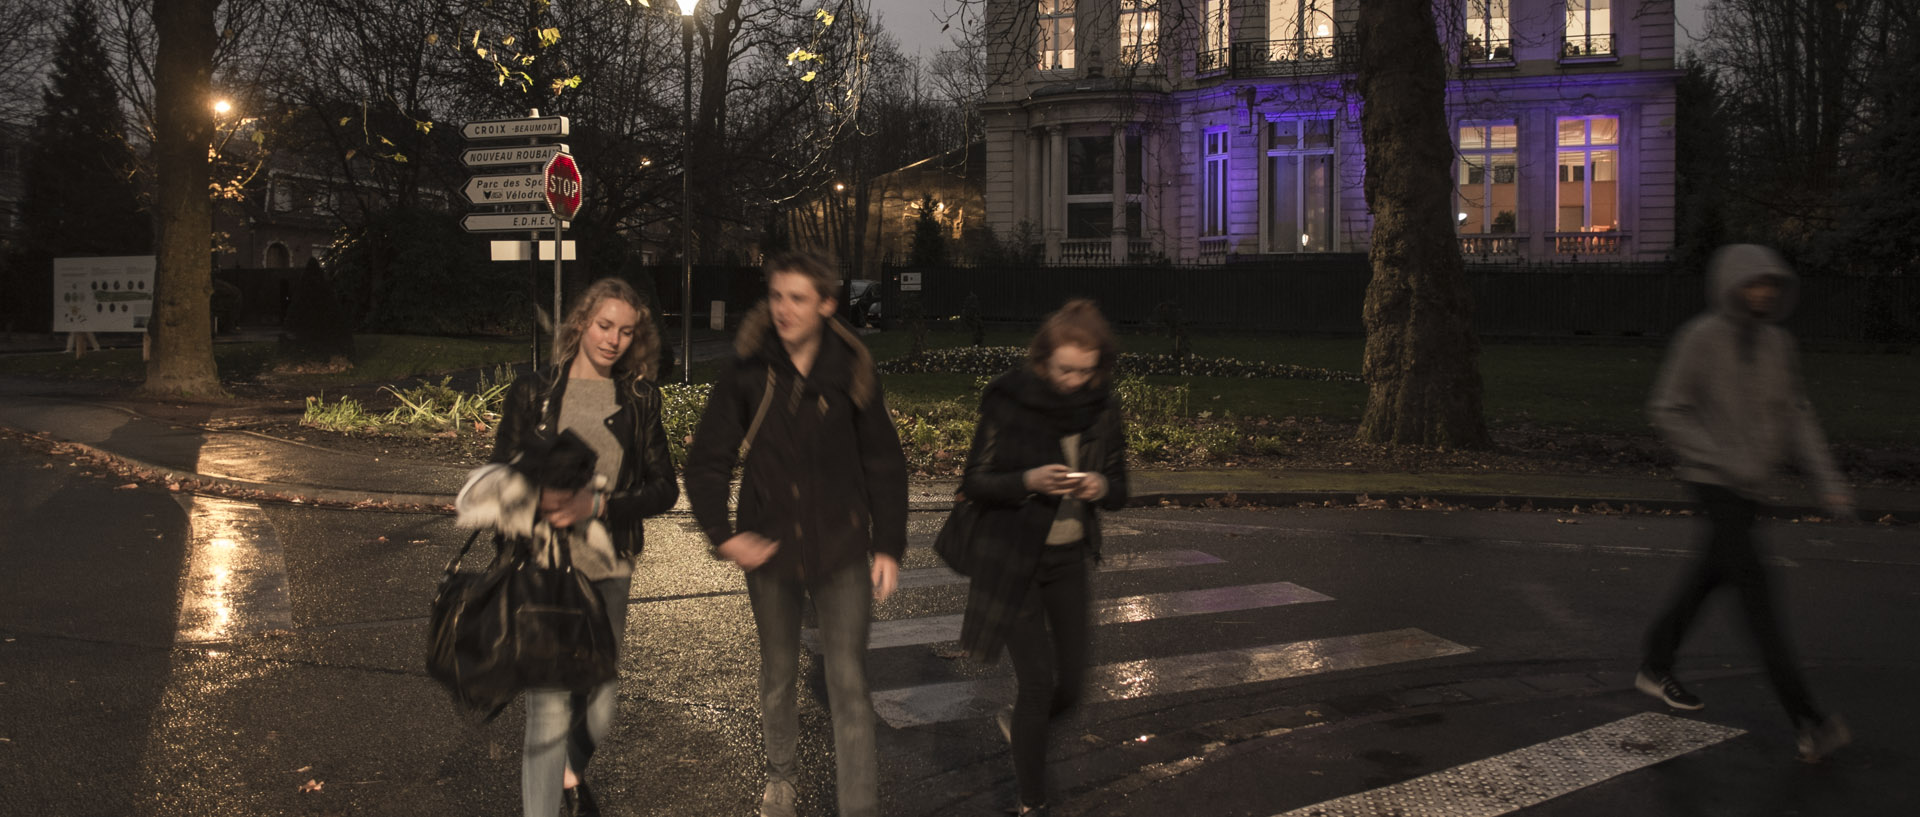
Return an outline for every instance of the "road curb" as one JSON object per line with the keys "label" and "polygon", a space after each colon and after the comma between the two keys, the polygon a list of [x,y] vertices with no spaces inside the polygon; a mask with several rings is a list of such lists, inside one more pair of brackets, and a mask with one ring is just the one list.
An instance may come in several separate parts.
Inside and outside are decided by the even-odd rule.
{"label": "road curb", "polygon": [[[1240,491],[1219,489],[1200,491],[1152,491],[1131,495],[1128,508],[1246,506],[1399,510],[1429,509],[1435,505],[1463,506],[1469,509],[1615,514],[1694,512],[1697,503],[1667,498],[1610,497],[1467,492],[1463,493],[1399,491],[1376,493],[1345,491]],[[453,514],[455,495],[355,490],[296,484],[253,482],[184,471],[121,455],[89,444],[55,438],[23,429],[0,426],[45,443],[72,447],[130,477],[160,482],[182,490],[301,505]],[[1763,514],[1773,518],[1830,521],[1820,507],[1781,504],[1764,506]],[[1870,524],[1889,518],[1895,524],[1909,525],[1920,522],[1920,512],[1861,507],[1856,515]],[[953,506],[948,500],[913,500],[908,503],[909,512],[945,512]],[[674,509],[669,515],[687,515],[686,509]]]}
{"label": "road curb", "polygon": [[454,495],[359,491],[290,484],[253,482],[189,472],[121,455],[89,444],[61,439],[6,426],[9,431],[45,444],[77,452],[131,479],[166,485],[171,490],[308,506],[453,514]]}

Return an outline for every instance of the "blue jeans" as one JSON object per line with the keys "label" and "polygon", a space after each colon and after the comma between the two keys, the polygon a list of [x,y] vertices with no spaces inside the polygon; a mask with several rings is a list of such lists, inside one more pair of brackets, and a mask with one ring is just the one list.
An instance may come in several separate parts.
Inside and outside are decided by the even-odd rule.
{"label": "blue jeans", "polygon": [[[610,729],[615,714],[618,678],[596,687],[589,695],[560,690],[530,690],[526,695],[526,724],[522,763],[523,810],[525,817],[553,817],[560,809],[564,772],[569,767],[582,776],[595,750]],[[598,580],[592,585],[602,598],[616,641],[624,651],[626,616],[631,577]],[[576,713],[584,713],[577,724]]]}
{"label": "blue jeans", "polygon": [[797,705],[799,642],[803,596],[811,596],[817,616],[835,744],[839,814],[843,817],[876,817],[878,776],[875,731],[876,718],[869,695],[865,667],[872,604],[870,572],[865,562],[857,562],[826,576],[806,581],[761,569],[746,574],[746,583],[759,637],[761,651],[760,692],[763,735],[770,779],[798,783],[797,745],[799,728]]}

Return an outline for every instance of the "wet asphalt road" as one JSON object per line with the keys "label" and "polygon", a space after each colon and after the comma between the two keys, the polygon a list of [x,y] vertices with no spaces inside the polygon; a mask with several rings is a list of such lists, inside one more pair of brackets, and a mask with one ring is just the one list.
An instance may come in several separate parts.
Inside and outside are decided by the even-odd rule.
{"label": "wet asphalt road", "polygon": [[[1274,816],[1502,757],[1661,709],[1627,688],[1641,628],[1682,565],[1692,519],[1427,512],[1138,510],[1116,516],[1094,595],[1103,600],[1093,653],[1100,699],[1061,727],[1052,765],[1058,814]],[[425,611],[439,568],[461,540],[447,517],[228,503],[130,487],[0,440],[0,717],[0,812],[9,815],[504,815],[517,813],[518,712],[483,730],[462,725],[420,666]],[[1682,723],[1727,733],[1664,762],[1581,783],[1576,767],[1555,799],[1517,802],[1525,815],[1914,814],[1918,718],[1908,693],[1920,680],[1920,545],[1911,529],[1780,524],[1768,527],[1795,637],[1817,695],[1853,720],[1859,742],[1824,767],[1794,762],[1790,734],[1724,599],[1700,622],[1681,661],[1709,708]],[[740,577],[709,558],[683,516],[652,522],[630,614],[618,727],[591,771],[609,815],[749,815],[761,785],[753,674],[758,655]],[[907,566],[916,583],[875,611],[897,645],[872,649],[868,671],[890,721],[879,729],[887,815],[995,815],[1012,797],[1004,744],[985,718],[942,715],[960,695],[985,712],[1011,689],[1007,671],[954,660],[934,618],[960,612],[964,587],[940,576],[927,545],[939,516],[916,513]],[[822,686],[812,673],[803,702],[803,815],[831,813],[830,747]],[[1428,814],[1483,814],[1444,799]]]}

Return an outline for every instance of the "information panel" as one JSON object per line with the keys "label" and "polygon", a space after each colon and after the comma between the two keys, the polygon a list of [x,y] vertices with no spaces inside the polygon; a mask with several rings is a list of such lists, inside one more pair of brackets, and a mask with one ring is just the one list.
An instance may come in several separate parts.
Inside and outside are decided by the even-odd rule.
{"label": "information panel", "polygon": [[152,313],[156,259],[150,256],[54,258],[53,332],[145,332]]}

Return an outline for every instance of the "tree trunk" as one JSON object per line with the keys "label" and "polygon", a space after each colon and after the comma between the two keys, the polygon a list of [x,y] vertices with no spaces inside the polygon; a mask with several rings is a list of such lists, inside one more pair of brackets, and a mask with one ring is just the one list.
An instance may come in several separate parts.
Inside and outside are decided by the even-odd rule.
{"label": "tree trunk", "polygon": [[1363,372],[1369,394],[1359,434],[1361,441],[1383,444],[1476,448],[1490,445],[1482,413],[1482,384],[1475,365],[1480,347],[1471,327],[1471,304],[1452,219],[1451,147],[1446,110],[1446,66],[1429,0],[1371,0],[1360,4],[1358,82],[1364,105],[1361,127],[1366,156],[1365,197],[1374,217],[1370,255],[1372,273],[1362,313],[1367,334]]}
{"label": "tree trunk", "polygon": [[155,0],[153,11],[158,43],[156,66],[156,141],[158,245],[151,355],[143,392],[152,395],[206,397],[222,394],[213,359],[210,305],[212,212],[208,152],[214,130],[209,98],[211,67],[217,40],[214,19],[218,0]]}

